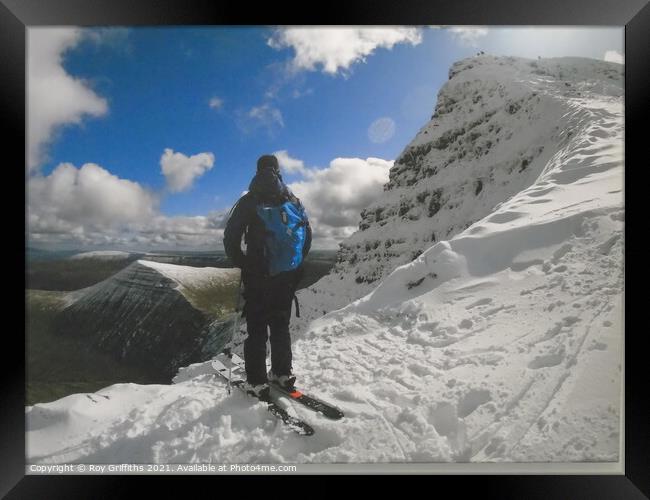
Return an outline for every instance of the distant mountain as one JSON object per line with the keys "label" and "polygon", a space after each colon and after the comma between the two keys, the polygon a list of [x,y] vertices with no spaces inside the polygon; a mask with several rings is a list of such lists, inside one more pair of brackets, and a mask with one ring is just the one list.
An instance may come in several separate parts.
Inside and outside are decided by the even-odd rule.
{"label": "distant mountain", "polygon": [[138,260],[111,277],[90,287],[66,294],[66,305],[57,316],[55,328],[59,334],[86,338],[101,350],[112,353],[117,359],[130,363],[145,363],[170,377],[184,364],[208,358],[219,350],[226,340],[226,329],[236,298],[239,271],[232,269],[196,268]]}
{"label": "distant mountain", "polygon": [[26,259],[29,261],[44,261],[66,259],[73,255],[79,253],[79,250],[48,250],[32,247],[26,247]]}
{"label": "distant mountain", "polygon": [[74,260],[85,259],[112,260],[122,260],[130,258],[133,254],[129,252],[119,251],[92,251],[88,252],[78,253],[71,256],[70,259]]}

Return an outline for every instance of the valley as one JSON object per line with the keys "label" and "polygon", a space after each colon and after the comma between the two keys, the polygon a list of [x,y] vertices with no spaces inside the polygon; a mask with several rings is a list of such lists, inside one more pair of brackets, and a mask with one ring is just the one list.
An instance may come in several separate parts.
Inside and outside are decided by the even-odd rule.
{"label": "valley", "polygon": [[[48,258],[48,252],[42,252],[28,263],[26,271],[28,287],[26,291],[26,355],[27,373],[26,404],[52,401],[73,393],[92,392],[115,383],[169,383],[181,360],[202,361],[220,349],[228,339],[236,298],[238,270],[229,270],[224,252],[199,253],[193,252],[128,253],[106,257],[101,254],[71,258],[75,253],[61,257]],[[334,262],[334,252],[315,250],[305,263],[305,273],[299,287],[309,286],[329,271]],[[146,265],[147,261],[153,266],[160,264],[157,270],[180,269],[185,271],[174,281]],[[130,335],[120,336],[120,332],[130,332],[139,331],[137,340]],[[202,280],[204,268],[213,279]],[[183,288],[181,293],[173,287]]]}

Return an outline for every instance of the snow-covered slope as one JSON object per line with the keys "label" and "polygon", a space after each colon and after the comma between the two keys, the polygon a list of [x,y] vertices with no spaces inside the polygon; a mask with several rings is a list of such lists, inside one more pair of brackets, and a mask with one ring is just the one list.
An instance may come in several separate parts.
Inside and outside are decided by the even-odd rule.
{"label": "snow-covered slope", "polygon": [[[623,113],[621,65],[584,59],[526,60],[483,56],[459,62],[451,68],[452,78],[440,93],[436,114],[397,162],[382,203],[365,211],[363,229],[346,241],[337,270],[300,294],[302,310],[310,315],[294,332],[294,368],[301,386],[341,407],[347,417],[335,423],[296,406],[293,410],[316,428],[316,435],[302,439],[281,426],[260,404],[240,394],[227,395],[224,384],[214,377],[207,362],[182,368],[170,386],[118,384],[91,395],[76,395],[27,408],[27,453],[29,462],[240,462],[617,461],[620,457],[621,370],[623,339]],[[438,141],[447,136],[444,146],[404,159],[412,149]]]}
{"label": "snow-covered slope", "polygon": [[[622,107],[622,65],[583,58],[528,59],[484,55],[458,61],[450,69],[448,82],[441,88],[433,116],[396,160],[383,196],[363,211],[359,231],[342,243],[334,271],[309,288],[299,292],[302,319],[295,322],[294,333],[304,331],[309,322],[370,292],[380,280],[400,265],[408,263],[437,241],[449,239],[494,211],[496,206],[535,183],[552,158],[570,145],[579,145],[577,133],[588,126],[593,112],[604,114],[603,110],[591,110],[593,96],[617,102]],[[589,148],[584,147],[581,154],[589,155]],[[615,125],[612,120],[604,129]]]}

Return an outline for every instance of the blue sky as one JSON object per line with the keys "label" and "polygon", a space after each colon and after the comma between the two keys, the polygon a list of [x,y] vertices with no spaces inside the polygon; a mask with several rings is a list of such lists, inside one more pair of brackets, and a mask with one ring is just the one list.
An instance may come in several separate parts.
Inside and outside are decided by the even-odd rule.
{"label": "blue sky", "polygon": [[[28,40],[29,112],[28,205],[30,243],[36,246],[141,249],[208,249],[221,247],[219,221],[249,184],[258,155],[282,151],[281,161],[288,183],[312,183],[303,193],[320,193],[312,200],[302,200],[313,209],[317,230],[316,246],[333,248],[356,228],[360,204],[380,194],[392,162],[429,119],[451,63],[482,50],[490,54],[530,57],[582,56],[622,62],[623,32],[622,28],[525,29],[473,27],[455,28],[323,28],[223,27],[63,29],[30,28]],[[333,191],[343,189],[350,169],[359,169],[349,182],[361,182],[359,200],[341,200]],[[338,223],[325,211],[338,209],[350,215]],[[327,203],[328,192],[345,207]]]}

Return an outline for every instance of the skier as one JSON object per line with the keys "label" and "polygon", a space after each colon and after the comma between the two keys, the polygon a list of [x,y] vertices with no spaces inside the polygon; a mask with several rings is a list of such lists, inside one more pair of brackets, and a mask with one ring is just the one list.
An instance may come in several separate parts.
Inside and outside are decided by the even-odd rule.
{"label": "skier", "polygon": [[[297,316],[298,306],[295,292],[303,272],[303,262],[311,247],[312,231],[303,206],[298,198],[291,192],[282,179],[277,158],[272,155],[263,155],[257,161],[257,171],[250,184],[248,193],[244,194],[232,208],[224,232],[224,249],[233,265],[241,269],[245,303],[243,313],[246,319],[248,335],[244,343],[244,354],[246,377],[245,391],[252,393],[261,399],[269,399],[269,381],[290,389],[294,386],[295,378],[292,373],[292,355],[289,328],[292,304],[295,299]],[[267,327],[270,331],[271,357],[271,371],[266,375],[266,344],[268,335]],[[246,254],[242,252],[241,245],[242,235],[246,245]]]}

